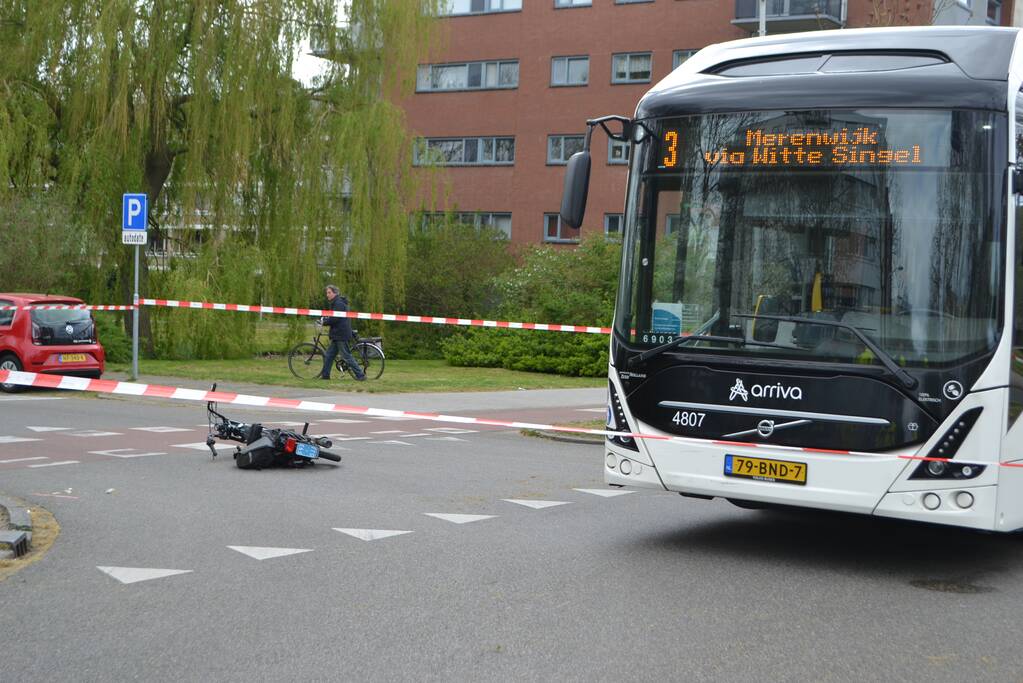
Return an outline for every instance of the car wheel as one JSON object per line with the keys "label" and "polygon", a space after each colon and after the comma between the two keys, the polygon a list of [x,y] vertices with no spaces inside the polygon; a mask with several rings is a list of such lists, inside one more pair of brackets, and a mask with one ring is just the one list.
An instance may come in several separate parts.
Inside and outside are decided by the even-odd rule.
{"label": "car wheel", "polygon": [[[0,370],[15,371],[21,371],[23,368],[21,363],[17,357],[10,354],[0,357]],[[0,391],[7,393],[14,393],[22,390],[24,387],[14,384],[4,383],[0,385]]]}

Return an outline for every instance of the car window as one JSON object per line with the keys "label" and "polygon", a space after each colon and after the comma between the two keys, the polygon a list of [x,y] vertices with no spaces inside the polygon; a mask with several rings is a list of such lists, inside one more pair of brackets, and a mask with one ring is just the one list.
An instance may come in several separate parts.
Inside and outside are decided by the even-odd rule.
{"label": "car window", "polygon": [[[6,327],[11,325],[12,323],[15,311],[13,310],[0,310],[0,327]],[[0,307],[13,305],[13,302],[8,300],[0,299]]]}

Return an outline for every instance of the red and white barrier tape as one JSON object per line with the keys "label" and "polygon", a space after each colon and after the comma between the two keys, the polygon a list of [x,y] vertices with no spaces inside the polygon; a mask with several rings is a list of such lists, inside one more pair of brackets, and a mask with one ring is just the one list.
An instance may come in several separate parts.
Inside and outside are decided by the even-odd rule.
{"label": "red and white barrier tape", "polygon": [[121,311],[134,310],[136,306],[130,305],[99,305],[77,304],[48,304],[46,305],[38,304],[36,305],[10,306],[0,306],[0,311],[15,310],[90,310],[113,311]]}
{"label": "red and white barrier tape", "polygon": [[624,432],[522,422],[366,407],[302,400],[240,394],[230,392],[195,390],[163,385],[145,384],[15,371],[0,370],[0,384],[5,383],[23,386],[203,402],[214,401],[229,404],[288,409],[312,412],[322,412],[387,417],[403,417],[441,422],[596,435],[667,441],[703,446],[710,444],[746,448],[864,458],[950,462],[986,466],[998,464],[1007,467],[1023,467],[1023,463],[968,461],[961,459],[932,458],[913,455],[909,452],[888,454],[787,446],[716,440],[709,440],[678,436]]}
{"label": "red and white barrier tape", "polygon": [[583,333],[598,334],[610,334],[611,329],[604,327],[504,321],[415,315],[345,311],[269,306],[140,298],[138,304],[148,306],[218,310],[229,311],[263,313],[317,317],[334,317],[343,318],[465,326]]}

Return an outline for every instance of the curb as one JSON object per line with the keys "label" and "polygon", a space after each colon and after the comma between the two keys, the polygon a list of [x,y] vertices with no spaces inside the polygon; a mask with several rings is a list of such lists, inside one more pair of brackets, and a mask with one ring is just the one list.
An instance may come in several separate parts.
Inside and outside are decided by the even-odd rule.
{"label": "curb", "polygon": [[588,439],[565,436],[560,433],[529,429],[521,429],[520,433],[525,436],[536,438],[540,438],[554,441],[584,445],[603,445],[604,439]]}
{"label": "curb", "polygon": [[14,499],[0,495],[0,506],[7,511],[9,520],[8,526],[10,529],[31,532],[32,528],[31,518],[28,509],[17,503]]}

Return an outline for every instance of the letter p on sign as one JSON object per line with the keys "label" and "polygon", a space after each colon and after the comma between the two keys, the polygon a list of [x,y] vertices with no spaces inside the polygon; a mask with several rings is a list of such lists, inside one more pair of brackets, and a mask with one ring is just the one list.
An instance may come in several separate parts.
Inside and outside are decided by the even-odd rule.
{"label": "letter p on sign", "polygon": [[147,196],[144,194],[123,194],[122,223],[122,230],[146,230],[147,203]]}

